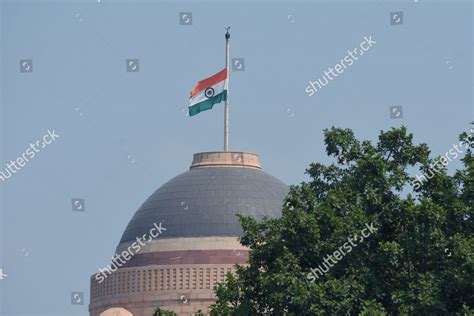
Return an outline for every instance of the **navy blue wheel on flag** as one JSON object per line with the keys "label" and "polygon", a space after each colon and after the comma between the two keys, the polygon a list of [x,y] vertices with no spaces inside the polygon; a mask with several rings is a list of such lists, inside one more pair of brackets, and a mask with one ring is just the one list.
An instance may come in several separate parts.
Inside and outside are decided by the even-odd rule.
{"label": "navy blue wheel on flag", "polygon": [[205,92],[205,96],[208,98],[212,98],[214,96],[215,92],[215,90],[211,87],[210,87],[206,89]]}

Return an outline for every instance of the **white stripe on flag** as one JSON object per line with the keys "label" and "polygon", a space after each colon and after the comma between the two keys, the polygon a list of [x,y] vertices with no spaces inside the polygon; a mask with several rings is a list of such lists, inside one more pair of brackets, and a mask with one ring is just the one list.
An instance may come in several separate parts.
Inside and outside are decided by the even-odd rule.
{"label": "white stripe on flag", "polygon": [[[199,103],[208,99],[205,95],[206,88],[196,94],[191,98],[190,99],[190,104],[189,106]],[[219,94],[221,93],[228,88],[228,83],[227,79],[225,80],[220,82],[210,87],[214,89],[214,96]]]}

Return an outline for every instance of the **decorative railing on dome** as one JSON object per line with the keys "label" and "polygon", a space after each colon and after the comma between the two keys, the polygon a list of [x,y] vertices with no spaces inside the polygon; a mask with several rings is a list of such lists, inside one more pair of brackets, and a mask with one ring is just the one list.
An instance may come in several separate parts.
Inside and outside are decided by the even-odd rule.
{"label": "decorative railing on dome", "polygon": [[151,267],[120,269],[110,275],[100,284],[92,278],[91,297],[97,299],[114,295],[148,292],[181,290],[194,289],[207,289],[212,290],[217,283],[224,281],[227,272],[235,273],[235,268],[229,265],[221,267],[210,267],[207,265],[198,266],[194,265],[191,267],[187,266]]}

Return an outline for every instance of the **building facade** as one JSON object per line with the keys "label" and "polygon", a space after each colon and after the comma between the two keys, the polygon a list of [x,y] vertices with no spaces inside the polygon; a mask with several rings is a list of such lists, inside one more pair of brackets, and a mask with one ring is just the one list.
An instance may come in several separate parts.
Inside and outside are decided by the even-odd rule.
{"label": "building facade", "polygon": [[[91,278],[91,293],[89,309],[91,316],[151,316],[156,307],[175,312],[179,315],[191,315],[200,310],[206,315],[211,304],[215,302],[213,287],[224,280],[227,272],[235,272],[234,264],[245,264],[248,260],[248,250],[239,243],[238,238],[242,232],[236,213],[260,220],[265,216],[272,217],[280,216],[284,199],[288,192],[288,187],[282,182],[262,170],[256,154],[240,152],[205,152],[194,155],[190,170],[181,174],[167,182],[150,196],[133,216],[123,234],[116,250],[117,254],[140,248],[137,252],[122,259],[120,266],[109,265],[111,273],[102,271],[103,278],[95,274]],[[156,232],[160,227],[160,234],[156,237]],[[140,247],[136,246],[140,237]]]}

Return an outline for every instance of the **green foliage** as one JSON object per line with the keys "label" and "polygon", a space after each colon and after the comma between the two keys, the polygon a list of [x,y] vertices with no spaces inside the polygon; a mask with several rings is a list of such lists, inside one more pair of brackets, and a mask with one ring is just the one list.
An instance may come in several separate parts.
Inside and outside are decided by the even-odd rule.
{"label": "green foliage", "polygon": [[[167,311],[165,310],[160,309],[162,308],[157,307],[154,312],[153,316],[176,316],[178,315],[174,312]],[[193,315],[196,316],[205,316],[205,314],[203,314],[201,310],[199,310]]]}
{"label": "green foliage", "polygon": [[157,307],[154,312],[153,316],[176,316],[178,315],[174,312],[167,311],[165,310],[160,309],[162,308]]}
{"label": "green foliage", "polygon": [[[228,275],[227,281],[215,288],[217,302],[212,307],[212,315],[472,315],[474,311],[474,228],[474,159],[471,154],[474,143],[473,135],[463,134],[459,138],[470,145],[458,161],[463,167],[453,175],[448,175],[444,166],[431,178],[414,188],[413,172],[420,175],[440,158],[431,158],[428,145],[416,145],[404,126],[381,132],[376,143],[357,140],[351,130],[334,128],[324,131],[327,155],[335,158],[335,163],[328,165],[313,162],[307,170],[310,180],[291,187],[281,218],[257,222],[247,217],[239,217],[244,231],[241,244],[250,248],[249,266],[238,266],[236,276]],[[310,269],[319,266],[325,257],[347,242],[347,238],[359,232],[366,223],[374,223],[378,231],[362,242],[318,279],[310,279]]]}

